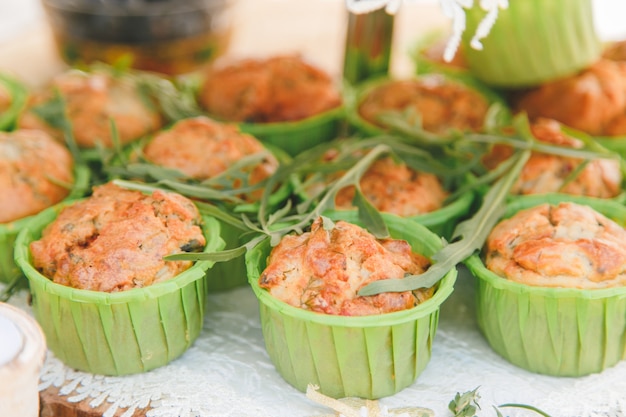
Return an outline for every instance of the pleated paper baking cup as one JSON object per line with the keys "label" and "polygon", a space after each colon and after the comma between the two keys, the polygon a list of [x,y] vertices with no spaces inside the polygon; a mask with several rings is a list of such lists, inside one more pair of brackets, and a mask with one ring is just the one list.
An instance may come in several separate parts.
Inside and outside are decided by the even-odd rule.
{"label": "pleated paper baking cup", "polygon": [[240,130],[254,136],[263,142],[273,145],[278,148],[283,150],[292,156],[296,155],[319,144],[333,140],[339,135],[345,113],[344,106],[340,106],[336,108],[298,121],[263,123],[239,123]]}
{"label": "pleated paper baking cup", "polygon": [[[32,303],[35,316],[44,331],[49,349],[68,366],[85,372],[108,375],[123,375],[143,372],[165,365],[181,355],[190,347],[202,329],[206,297],[206,270],[214,264],[210,261],[199,261],[172,279],[141,288],[113,293],[76,289],[55,283],[38,272],[33,266],[30,259],[29,244],[40,237],[43,228],[55,219],[62,207],[55,207],[40,213],[29,225],[18,234],[15,247],[15,260],[28,278],[33,299]],[[223,249],[223,242],[219,236],[219,223],[213,218],[205,217],[203,228],[207,241],[205,252]]]}
{"label": "pleated paper baking cup", "polygon": [[[257,284],[259,277],[266,266],[266,260],[271,249],[267,240],[246,254],[246,259],[249,282],[259,300],[262,329],[267,351],[279,374],[290,384],[301,391],[305,391],[308,384],[319,385],[321,393],[336,398],[353,396],[372,399],[390,396],[413,384],[429,362],[438,322],[440,306],[452,291],[457,274],[456,269],[451,269],[440,282],[432,298],[411,309],[382,315],[350,317],[322,314],[294,307],[275,298]],[[441,246],[441,239],[421,225],[392,215],[382,215],[393,237],[407,240],[415,252],[431,255]],[[358,224],[356,212],[337,212],[327,214],[335,220],[341,219]]]}
{"label": "pleated paper baking cup", "polygon": [[470,44],[478,26],[487,13],[477,5],[466,11],[466,27],[462,39],[465,55],[468,65],[475,76],[489,85],[506,88],[515,88],[535,86],[543,82],[571,75],[595,62],[601,56],[602,46],[595,30],[591,0],[514,0],[509,2],[507,9],[500,10],[495,23],[487,36],[481,40],[483,46],[482,50],[473,49]]}
{"label": "pleated paper baking cup", "polygon": [[[14,260],[14,253],[13,249],[15,240],[19,232],[28,225],[35,215],[33,215],[8,223],[0,224],[0,283],[9,283],[23,275]],[[77,165],[74,170],[75,182],[71,191],[64,201],[70,201],[82,197],[86,194],[89,187],[90,175],[89,169],[83,165]]]}
{"label": "pleated paper baking cup", "polygon": [[[626,358],[626,287],[589,290],[570,288],[552,288],[527,285],[505,279],[487,269],[479,255],[472,255],[466,262],[467,267],[477,279],[477,318],[479,327],[493,350],[514,365],[532,372],[549,375],[575,377],[600,372]],[[621,224],[626,224],[626,207],[612,201],[586,198],[588,205]],[[511,215],[520,210],[547,202],[553,204],[563,201],[574,201],[582,205],[582,197],[573,199],[543,196],[543,200],[534,196],[528,199],[518,199],[508,208],[507,215]]]}
{"label": "pleated paper baking cup", "polygon": [[[207,289],[209,293],[212,293],[229,290],[247,284],[247,275],[244,254],[233,259],[222,262],[217,262],[211,269],[207,270]],[[244,231],[237,227],[224,221],[219,221],[220,225],[220,234],[225,243],[225,249],[230,249],[238,247],[245,242]]]}

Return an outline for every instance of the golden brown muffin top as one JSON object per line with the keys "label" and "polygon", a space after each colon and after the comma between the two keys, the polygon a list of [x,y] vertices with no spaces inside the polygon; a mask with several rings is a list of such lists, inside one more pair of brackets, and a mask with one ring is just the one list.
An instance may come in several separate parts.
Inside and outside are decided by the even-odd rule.
{"label": "golden brown muffin top", "polygon": [[106,147],[113,147],[111,120],[115,123],[120,142],[126,144],[160,128],[163,122],[157,108],[144,97],[134,82],[127,78],[119,77],[104,73],[85,73],[77,71],[70,71],[56,77],[48,88],[33,95],[29,101],[28,109],[17,122],[21,127],[36,128],[47,131],[59,140],[63,140],[63,133],[58,127],[52,126],[38,116],[33,109],[55,99],[57,90],[65,102],[65,114],[71,124],[75,141],[81,148],[94,148],[100,143]]}
{"label": "golden brown muffin top", "polygon": [[521,211],[496,225],[487,239],[485,250],[485,263],[488,269],[501,276],[513,281],[535,286],[591,289],[621,286],[626,285],[626,231],[623,227],[587,206],[573,203],[561,203],[556,206],[545,204]]}
{"label": "golden brown muffin top", "polygon": [[619,62],[602,59],[575,75],[548,82],[523,94],[518,98],[515,106],[518,111],[525,111],[531,119],[542,117],[554,119],[566,125],[593,135],[615,135],[626,134],[626,62]]}
{"label": "golden brown muffin top", "polygon": [[369,283],[383,279],[402,278],[407,274],[419,274],[426,270],[430,263],[427,258],[413,252],[407,241],[394,239],[377,239],[363,228],[344,221],[337,221],[330,230],[324,228],[323,219],[319,218],[313,224],[310,231],[299,235],[288,235],[271,251],[266,267],[259,279],[260,286],[267,289],[275,297],[293,306],[326,314],[352,316],[372,315],[408,309],[431,297],[434,290],[430,289],[397,293],[383,293],[373,296],[357,296],[358,290]]}
{"label": "golden brown muffin top", "polygon": [[442,76],[432,74],[413,79],[388,81],[373,88],[364,98],[359,105],[358,111],[363,118],[374,124],[384,128],[386,126],[378,119],[381,114],[391,111],[403,111],[410,108],[415,109],[420,116],[423,129],[432,133],[443,134],[453,129],[464,131],[480,131],[483,127],[489,104],[479,93],[459,83],[448,80]]}
{"label": "golden brown muffin top", "polygon": [[0,223],[6,223],[35,214],[48,207],[57,203],[66,197],[69,193],[74,181],[73,169],[74,165],[71,152],[43,131],[22,129],[11,132],[0,132],[0,202]]}
{"label": "golden brown muffin top", "polygon": [[[587,161],[577,158],[537,152],[532,152],[518,179],[511,189],[511,194],[522,195],[561,192],[562,193],[602,198],[613,198],[622,192],[622,175],[619,161],[612,159],[598,159]],[[583,148],[583,143],[579,140],[567,135],[561,131],[561,124],[555,120],[540,118],[533,121],[531,125],[531,131],[534,137],[540,142],[575,148]],[[488,168],[494,168],[507,158],[512,155],[512,148],[504,145],[496,145],[484,161]],[[583,163],[584,166],[573,179],[569,178]]]}
{"label": "golden brown muffin top", "polygon": [[200,104],[213,116],[227,121],[260,123],[296,121],[333,109],[341,105],[342,101],[340,93],[333,81],[327,73],[304,61],[300,56],[275,56],[268,59],[247,59],[210,69],[205,75],[199,98]]}
{"label": "golden brown muffin top", "polygon": [[[257,184],[272,175],[278,167],[278,161],[272,154],[267,151],[260,141],[248,134],[243,133],[235,125],[216,122],[206,117],[197,117],[178,121],[169,129],[160,132],[154,136],[144,149],[144,154],[147,159],[154,164],[178,170],[191,178],[202,180],[212,178],[222,173],[244,157],[266,152],[268,156],[250,170],[249,185]],[[263,191],[253,193],[249,198],[258,199]]]}
{"label": "golden brown muffin top", "polygon": [[[361,190],[365,196],[374,206],[379,211],[391,213],[405,217],[427,213],[441,208],[445,199],[448,195],[438,178],[433,174],[415,171],[404,163],[396,162],[390,157],[385,157],[374,162],[362,176],[360,182]],[[353,208],[352,203],[355,191],[353,186],[341,189],[337,194],[335,201],[336,208],[347,209]]]}
{"label": "golden brown muffin top", "polygon": [[188,199],[178,194],[157,190],[150,196],[140,192],[124,189],[110,182],[95,188],[92,196],[63,209],[55,220],[44,229],[41,239],[31,243],[30,248],[34,266],[44,275],[59,284],[81,289],[108,292],[114,292],[143,287],[172,278],[190,267],[193,263],[189,261],[165,261],[163,257],[172,254],[200,250],[205,246],[206,241],[201,228],[201,218],[195,205]]}

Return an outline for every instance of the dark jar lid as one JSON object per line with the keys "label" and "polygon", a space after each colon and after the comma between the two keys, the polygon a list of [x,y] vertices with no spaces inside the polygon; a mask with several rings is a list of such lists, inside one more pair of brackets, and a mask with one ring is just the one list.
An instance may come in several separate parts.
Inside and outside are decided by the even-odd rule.
{"label": "dark jar lid", "polygon": [[43,0],[43,4],[53,30],[60,32],[71,38],[116,43],[143,43],[178,39],[221,30],[230,4],[229,0]]}

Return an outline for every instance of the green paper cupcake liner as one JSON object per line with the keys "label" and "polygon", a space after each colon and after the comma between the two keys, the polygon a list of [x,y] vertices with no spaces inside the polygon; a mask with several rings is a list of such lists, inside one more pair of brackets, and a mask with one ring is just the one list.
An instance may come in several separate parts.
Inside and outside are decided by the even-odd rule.
{"label": "green paper cupcake liner", "polygon": [[[279,374],[290,384],[301,391],[305,391],[308,384],[318,384],[321,393],[336,398],[353,396],[373,399],[393,395],[414,382],[428,364],[437,327],[440,306],[451,293],[458,273],[454,268],[440,281],[433,297],[412,309],[380,315],[353,317],[326,315],[294,307],[276,299],[258,285],[259,276],[266,266],[266,260],[271,249],[267,240],[245,254],[249,282],[259,300],[261,323],[267,351]],[[416,252],[431,255],[441,247],[441,239],[423,226],[396,216],[382,215],[393,237],[407,240]],[[334,220],[342,219],[358,224],[358,214],[354,212],[335,212],[326,214]]]}
{"label": "green paper cupcake liner", "polygon": [[[493,350],[516,366],[540,374],[575,377],[600,372],[626,358],[626,287],[591,290],[584,290],[572,288],[551,288],[525,285],[502,278],[486,268],[479,255],[473,255],[465,262],[468,268],[477,279],[477,317],[479,327]],[[562,201],[572,201],[590,206],[621,224],[626,224],[626,207],[615,202],[588,198],[573,198],[569,196],[545,195],[517,200],[508,206],[505,218],[522,209],[545,203],[555,204]]]}
{"label": "green paper cupcake liner", "polygon": [[[33,300],[33,311],[44,332],[49,349],[68,366],[85,372],[108,375],[121,375],[144,372],[164,365],[183,354],[192,344],[202,330],[206,296],[206,272],[214,263],[210,261],[200,261],[173,278],[147,287],[112,293],[77,289],[57,284],[40,274],[32,265],[30,260],[29,243],[39,238],[44,227],[54,220],[64,204],[42,212],[24,229],[18,235],[15,246],[15,260],[28,278]],[[214,218],[204,217],[203,230],[207,239],[206,252],[223,249],[224,242],[219,236],[219,224]]]}
{"label": "green paper cupcake liner", "polygon": [[9,93],[11,97],[11,103],[8,109],[3,112],[0,112],[0,131],[9,131],[15,129],[15,124],[20,114],[25,107],[28,95],[28,92],[26,88],[23,84],[12,77],[5,74],[0,74],[0,83]]}
{"label": "green paper cupcake liner", "polygon": [[[207,271],[207,292],[212,293],[229,290],[247,284],[247,275],[244,254],[228,261],[220,262],[216,262],[214,266]],[[230,249],[238,247],[245,242],[243,235],[244,231],[237,227],[224,221],[220,221],[220,234],[225,243],[224,249]]]}
{"label": "green paper cupcake liner", "polygon": [[256,137],[263,142],[267,143],[285,151],[289,155],[294,156],[321,143],[330,141],[334,139],[339,135],[344,118],[345,112],[344,106],[341,106],[325,112],[299,121],[267,123],[240,123],[239,126],[242,131],[250,134]]}
{"label": "green paper cupcake liner", "polygon": [[[14,260],[14,252],[13,248],[16,237],[21,230],[28,226],[35,216],[33,215],[8,223],[0,224],[0,283],[10,283],[16,279],[19,279],[23,274],[17,265]],[[90,172],[86,166],[77,164],[74,170],[75,182],[70,194],[62,201],[70,201],[84,196],[87,192],[89,188]]]}
{"label": "green paper cupcake liner", "polygon": [[481,39],[483,50],[476,50],[470,46],[470,42],[486,13],[477,5],[466,11],[466,28],[462,36],[464,53],[471,71],[477,78],[490,85],[507,88],[529,87],[572,74],[596,61],[601,55],[602,47],[594,26],[592,4],[591,0],[525,0],[523,1],[510,1],[507,9],[499,10],[497,19],[486,38]]}

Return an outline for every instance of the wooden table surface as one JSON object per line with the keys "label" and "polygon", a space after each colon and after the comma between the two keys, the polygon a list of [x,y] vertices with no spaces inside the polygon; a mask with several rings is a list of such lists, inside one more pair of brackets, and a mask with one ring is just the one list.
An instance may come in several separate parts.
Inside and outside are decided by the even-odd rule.
{"label": "wooden table surface", "polygon": [[[233,10],[234,33],[226,56],[234,57],[263,56],[287,53],[298,53],[336,77],[341,76],[347,15],[343,0],[310,0],[306,1],[280,0],[235,0]],[[35,27],[15,38],[0,43],[0,72],[7,72],[16,76],[32,88],[42,87],[55,75],[67,69],[67,65],[59,58],[55,49],[50,29],[43,17]],[[442,14],[437,4],[430,2],[423,3],[407,2],[396,16],[391,71],[394,76],[408,76],[413,70],[407,51],[420,34],[432,29],[447,25],[448,21]],[[104,407],[92,408],[87,400],[76,403],[70,402],[53,387],[40,392],[41,417],[94,417],[103,415]],[[145,416],[147,410],[135,411],[134,416]],[[121,416],[126,410],[119,409],[115,417]]]}

